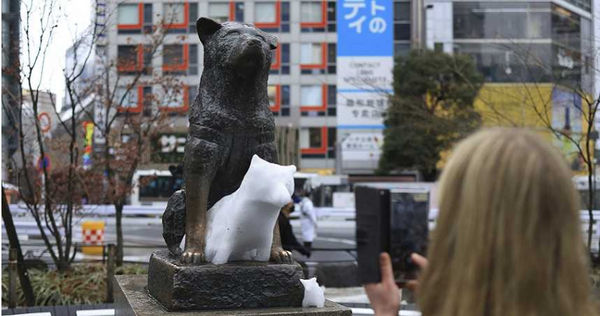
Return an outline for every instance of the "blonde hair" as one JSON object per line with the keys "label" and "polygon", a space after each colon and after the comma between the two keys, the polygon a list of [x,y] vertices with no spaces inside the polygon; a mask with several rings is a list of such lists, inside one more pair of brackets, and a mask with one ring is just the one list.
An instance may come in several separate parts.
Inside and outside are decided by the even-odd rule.
{"label": "blonde hair", "polygon": [[567,165],[562,156],[546,141],[532,132],[519,129],[490,129],[475,133],[457,146],[440,179],[440,195],[439,214],[428,253],[429,265],[422,275],[419,293],[419,304],[424,316],[506,316],[597,315],[592,301],[586,254],[581,233],[578,211],[578,200]]}

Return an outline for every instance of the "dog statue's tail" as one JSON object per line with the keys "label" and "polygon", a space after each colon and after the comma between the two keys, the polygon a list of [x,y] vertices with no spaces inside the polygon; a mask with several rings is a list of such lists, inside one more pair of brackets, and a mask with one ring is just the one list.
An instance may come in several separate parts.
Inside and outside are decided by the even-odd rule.
{"label": "dog statue's tail", "polygon": [[185,234],[185,221],[186,217],[185,198],[185,190],[181,189],[173,193],[173,195],[169,198],[167,206],[162,217],[163,231],[163,237],[169,250],[173,255],[178,256],[182,254],[182,249],[179,247]]}

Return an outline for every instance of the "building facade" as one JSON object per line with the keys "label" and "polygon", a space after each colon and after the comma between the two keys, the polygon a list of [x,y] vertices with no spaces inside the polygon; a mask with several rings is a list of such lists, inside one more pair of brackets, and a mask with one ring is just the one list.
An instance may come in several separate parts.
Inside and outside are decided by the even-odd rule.
{"label": "building facade", "polygon": [[[128,67],[148,67],[148,79],[152,73],[175,76],[183,82],[185,87],[182,95],[168,102],[159,110],[170,112],[170,128],[159,137],[155,145],[158,152],[151,166],[165,169],[171,164],[181,162],[183,157],[182,151],[187,131],[187,119],[186,112],[194,99],[202,71],[203,48],[196,34],[195,21],[203,15],[218,21],[236,21],[250,23],[277,36],[279,41],[271,67],[268,90],[271,106],[277,125],[298,128],[299,165],[302,170],[325,173],[344,172],[372,173],[377,164],[377,156],[364,160],[350,170],[340,169],[340,144],[357,132],[366,134],[381,133],[381,128],[351,131],[338,128],[338,110],[337,85],[338,81],[337,52],[338,26],[337,21],[339,1],[330,0],[291,1],[279,0],[273,1],[255,0],[236,1],[222,0],[197,1],[146,0],[142,1],[112,1],[100,2],[101,23],[108,27],[100,47],[109,59],[134,61],[120,68],[119,72],[123,77],[123,87],[127,84]],[[415,38],[419,38],[412,23],[414,13],[411,7],[411,1],[390,1],[387,10],[393,11],[393,50],[399,54],[407,54]],[[143,51],[148,39],[147,33],[160,21],[168,21],[168,32],[159,53],[150,58]],[[138,86],[127,98],[127,106],[142,114],[151,110],[143,105],[144,94],[157,93],[158,86]],[[369,5],[370,1],[362,1]]]}
{"label": "building facade", "polygon": [[[592,14],[592,0],[513,1],[492,1],[426,0],[426,21],[425,35],[428,48],[449,53],[462,53],[472,56],[478,69],[484,77],[485,83],[474,105],[482,113],[483,124],[487,126],[525,126],[548,132],[549,123],[554,130],[581,135],[586,129],[583,110],[586,106],[584,99],[598,99],[598,93],[594,91],[600,75],[597,66],[597,41],[594,36],[593,25],[598,23],[598,16]],[[549,139],[562,150],[574,170],[583,172],[583,168],[573,144],[566,140],[548,135]]]}
{"label": "building facade", "polygon": [[426,0],[426,35],[428,48],[442,50],[449,53],[464,53],[473,57],[486,82],[493,83],[553,83],[580,87],[591,93],[595,74],[594,62],[591,0],[515,1],[458,1]]}

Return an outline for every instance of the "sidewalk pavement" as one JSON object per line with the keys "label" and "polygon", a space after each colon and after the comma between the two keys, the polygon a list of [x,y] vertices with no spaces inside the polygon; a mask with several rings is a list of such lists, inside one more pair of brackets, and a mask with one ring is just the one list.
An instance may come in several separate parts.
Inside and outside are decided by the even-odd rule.
{"label": "sidewalk pavement", "polygon": [[[325,297],[330,300],[348,307],[352,309],[353,315],[374,315],[374,312],[369,303],[369,301],[363,287],[351,287],[347,288],[325,288]],[[401,316],[419,316],[422,314],[416,310],[416,306],[412,304],[407,304],[403,300],[399,314]]]}

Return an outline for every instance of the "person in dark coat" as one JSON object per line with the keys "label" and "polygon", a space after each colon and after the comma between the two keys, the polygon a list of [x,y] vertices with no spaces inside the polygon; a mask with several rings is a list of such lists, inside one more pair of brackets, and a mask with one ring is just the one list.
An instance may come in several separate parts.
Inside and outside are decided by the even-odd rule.
{"label": "person in dark coat", "polygon": [[281,209],[281,211],[278,217],[278,221],[280,232],[281,243],[284,250],[293,251],[291,250],[296,250],[305,256],[310,258],[311,252],[298,242],[293,232],[293,230],[289,220],[289,214],[293,211],[294,207],[294,203],[289,203]]}

